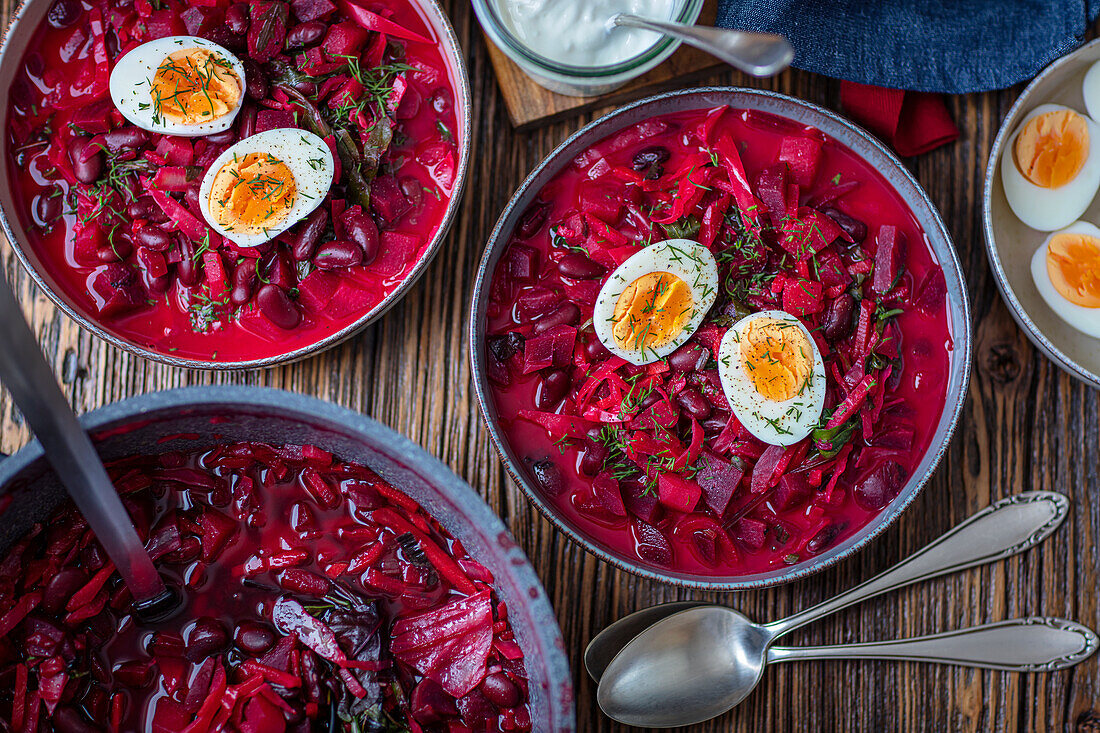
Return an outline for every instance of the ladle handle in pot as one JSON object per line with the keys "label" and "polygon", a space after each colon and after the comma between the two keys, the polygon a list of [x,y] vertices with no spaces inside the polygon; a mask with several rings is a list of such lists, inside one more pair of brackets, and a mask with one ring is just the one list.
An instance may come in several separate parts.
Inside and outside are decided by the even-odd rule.
{"label": "ladle handle in pot", "polygon": [[1032,491],[1003,499],[972,516],[933,542],[888,570],[856,587],[813,607],[767,625],[775,638],[820,618],[884,593],[921,581],[1006,558],[1031,548],[1046,538],[1061,524],[1068,512],[1069,500],[1056,492]]}
{"label": "ladle handle in pot", "polygon": [[838,659],[883,659],[948,664],[1020,672],[1039,672],[1066,669],[1086,659],[1096,651],[1098,642],[1096,634],[1086,627],[1070,621],[1054,618],[1029,617],[910,639],[816,647],[772,647],[768,653],[768,662]]}

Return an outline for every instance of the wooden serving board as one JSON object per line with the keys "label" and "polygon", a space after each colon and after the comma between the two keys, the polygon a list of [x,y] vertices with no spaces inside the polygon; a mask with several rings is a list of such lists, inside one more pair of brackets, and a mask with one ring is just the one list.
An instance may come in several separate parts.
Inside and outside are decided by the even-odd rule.
{"label": "wooden serving board", "polygon": [[[682,46],[667,60],[645,75],[606,95],[594,97],[572,97],[551,92],[538,84],[486,38],[490,57],[510,119],[516,129],[524,129],[603,106],[620,104],[655,92],[689,84],[721,65],[714,57],[686,45]],[[717,0],[708,0],[700,16],[699,24],[713,25],[716,18]]]}

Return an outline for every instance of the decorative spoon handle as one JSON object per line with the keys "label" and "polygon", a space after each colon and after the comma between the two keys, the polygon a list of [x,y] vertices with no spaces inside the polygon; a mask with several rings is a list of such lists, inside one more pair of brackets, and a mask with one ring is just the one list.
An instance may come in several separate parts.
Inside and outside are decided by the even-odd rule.
{"label": "decorative spoon handle", "polygon": [[618,14],[610,20],[611,25],[633,27],[652,31],[673,37],[702,50],[746,73],[761,77],[774,75],[786,69],[794,58],[794,51],[785,37],[775,34],[757,33],[719,28],[658,21],[627,14]]}
{"label": "decorative spoon handle", "polygon": [[790,661],[834,659],[870,659],[903,660],[957,665],[1020,672],[1036,672],[1060,670],[1074,666],[1094,653],[1098,644],[1097,635],[1089,629],[1074,622],[1056,618],[1028,617],[910,639],[815,647],[774,647],[768,650],[768,663]]}
{"label": "decorative spoon handle", "polygon": [[0,275],[0,377],[33,430],[60,479],[126,583],[138,604],[163,597],[166,592],[164,584],[151,561],[91,442],[61,390],[41,351],[5,278]]}
{"label": "decorative spoon handle", "polygon": [[1009,557],[1032,547],[1046,538],[1061,524],[1068,512],[1069,502],[1063,495],[1054,492],[1033,491],[1006,498],[977,513],[919,551],[888,570],[856,587],[815,606],[765,626],[776,638],[820,618],[873,597],[914,583]]}

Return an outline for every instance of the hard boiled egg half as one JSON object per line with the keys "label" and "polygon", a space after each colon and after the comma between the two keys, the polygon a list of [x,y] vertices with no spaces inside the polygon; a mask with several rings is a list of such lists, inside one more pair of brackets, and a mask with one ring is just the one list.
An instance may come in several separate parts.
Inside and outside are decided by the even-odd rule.
{"label": "hard boiled egg half", "polygon": [[309,132],[293,128],[281,128],[262,132],[237,142],[224,151],[209,167],[202,181],[199,192],[201,213],[212,228],[238,245],[246,247],[258,246],[272,239],[305,217],[320,205],[332,185],[334,172],[334,161],[330,149],[323,139]]}
{"label": "hard boiled egg half", "polygon": [[718,358],[719,374],[724,392],[736,417],[747,430],[765,443],[782,446],[792,445],[807,437],[821,418],[826,392],[826,374],[821,355],[809,331],[795,316],[780,310],[768,310],[746,316],[729,328],[721,343]]}
{"label": "hard boiled egg half", "polygon": [[1100,127],[1090,118],[1064,106],[1048,104],[1038,107],[1027,115],[1019,127],[1011,136],[1001,166],[1002,181],[1007,201],[1011,209],[1024,224],[1040,231],[1052,231],[1067,226],[1083,214],[1100,188]]}
{"label": "hard boiled egg half", "polygon": [[718,281],[717,263],[707,247],[690,240],[674,239],[652,244],[634,254],[615,269],[604,283],[594,305],[593,326],[597,337],[611,352],[637,366],[657,361],[672,353],[693,335],[716,300]]}
{"label": "hard boiled egg half", "polygon": [[1034,254],[1031,265],[1032,274],[1039,293],[1052,310],[1066,323],[1089,336],[1100,338],[1100,229],[1090,223],[1079,221],[1051,235]]}
{"label": "hard boiled egg half", "polygon": [[110,76],[109,88],[113,102],[126,119],[135,125],[151,132],[181,136],[199,136],[222,132],[231,126],[240,109],[246,89],[244,67],[239,59],[219,44],[194,36],[169,36],[139,45],[117,60]]}

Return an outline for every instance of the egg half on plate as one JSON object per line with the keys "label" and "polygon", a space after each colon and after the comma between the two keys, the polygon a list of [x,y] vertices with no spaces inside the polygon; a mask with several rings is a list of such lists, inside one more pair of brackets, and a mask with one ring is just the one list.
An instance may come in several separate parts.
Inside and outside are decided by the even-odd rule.
{"label": "egg half on plate", "polygon": [[1090,118],[1065,106],[1048,104],[1039,106],[1027,115],[1009,139],[1001,164],[1001,176],[1007,202],[1014,213],[1026,226],[1042,231],[1052,231],[1065,227],[1079,218],[1089,206],[1100,187],[1100,127]]}
{"label": "egg half on plate", "polygon": [[1100,228],[1086,222],[1078,221],[1048,237],[1033,256],[1031,264],[1032,275],[1039,293],[1050,308],[1067,324],[1089,336],[1100,338]]}
{"label": "egg half on plate", "polygon": [[258,246],[274,238],[308,215],[321,204],[333,182],[334,160],[330,149],[323,139],[309,132],[294,128],[279,128],[255,134],[230,146],[209,167],[200,186],[199,201],[202,214],[212,228],[238,245],[245,247]]}
{"label": "egg half on plate", "polygon": [[181,136],[197,136],[213,134],[230,129],[241,107],[246,89],[245,74],[242,62],[224,47],[202,38],[190,36],[169,36],[139,45],[117,60],[110,76],[109,87],[113,102],[126,119],[135,125],[150,132]]}
{"label": "egg half on plate", "polygon": [[669,355],[689,339],[698,329],[717,296],[718,278],[717,265],[713,255],[707,248],[691,240],[673,239],[652,244],[634,254],[615,269],[602,286],[593,308],[593,327],[598,338],[611,352],[636,365],[652,363]]}
{"label": "egg half on plate", "polygon": [[723,390],[736,417],[747,430],[765,443],[782,446],[793,445],[809,435],[820,419],[824,405],[826,390],[826,375],[822,357],[809,331],[795,316],[780,310],[769,310],[748,315],[729,328],[723,337],[718,356],[718,370]]}

